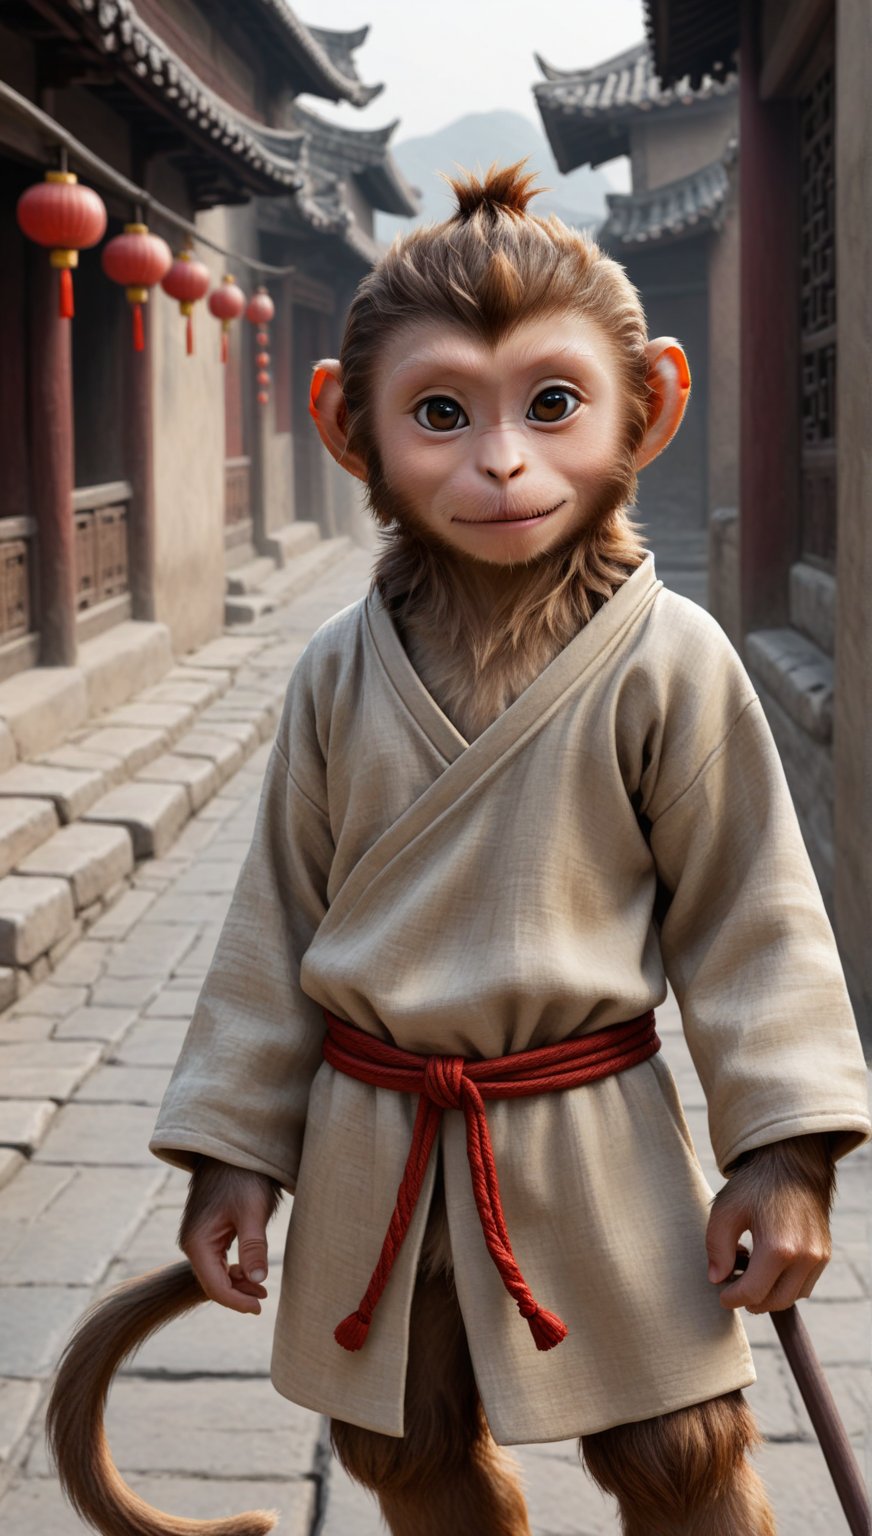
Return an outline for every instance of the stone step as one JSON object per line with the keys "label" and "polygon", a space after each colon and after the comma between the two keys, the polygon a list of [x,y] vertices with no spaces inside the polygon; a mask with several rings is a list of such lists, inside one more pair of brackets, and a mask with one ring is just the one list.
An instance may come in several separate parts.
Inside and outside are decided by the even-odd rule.
{"label": "stone step", "polygon": [[51,800],[5,797],[0,800],[0,877],[5,876],[22,860],[55,832],[59,824],[57,813]]}
{"label": "stone step", "polygon": [[35,762],[18,764],[0,775],[0,798],[12,797],[33,799],[34,803],[48,803],[54,806],[60,821],[66,823],[78,819],[110,786],[109,776],[98,770]]}
{"label": "stone step", "polygon": [[262,556],[239,566],[227,574],[225,582],[225,589],[228,596],[237,596],[256,592],[261,586],[264,580],[276,570],[276,561],[266,556]]}
{"label": "stone step", "polygon": [[283,567],[297,556],[306,552],[321,540],[320,526],[315,522],[301,520],[292,522],[273,532],[265,542],[267,553],[271,555],[278,566]]}
{"label": "stone step", "polygon": [[173,665],[169,628],[163,624],[129,621],[114,626],[92,640],[82,643],[78,649],[78,667],[84,673],[87,690],[89,715],[94,715],[123,704],[135,694],[158,682]]}
{"label": "stone step", "polygon": [[230,597],[225,598],[224,613],[225,624],[230,625],[253,623],[279,606],[279,598],[259,592],[257,593]]}
{"label": "stone step", "polygon": [[353,548],[351,539],[344,535],[329,539],[322,539],[310,549],[294,558],[283,568],[267,579],[262,590],[283,602],[304,590]]}
{"label": "stone step", "polygon": [[21,875],[64,878],[69,882],[76,912],[92,905],[133,871],[134,856],[131,836],[126,826],[102,825],[80,821],[57,832],[19,862],[18,871]]}
{"label": "stone step", "polygon": [[148,783],[136,780],[112,789],[86,813],[85,822],[108,823],[126,828],[132,840],[134,854],[137,859],[148,857],[160,858],[169,848],[191,814],[191,802],[183,785],[168,783]]}
{"label": "stone step", "polygon": [[0,964],[20,967],[29,965],[56,945],[73,926],[75,913],[71,889],[68,881],[54,877],[36,877],[13,874],[0,880]]}

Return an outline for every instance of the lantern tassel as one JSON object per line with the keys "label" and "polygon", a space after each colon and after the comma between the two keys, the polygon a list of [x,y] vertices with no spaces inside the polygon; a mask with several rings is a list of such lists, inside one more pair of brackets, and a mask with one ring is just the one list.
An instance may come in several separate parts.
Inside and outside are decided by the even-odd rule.
{"label": "lantern tassel", "polygon": [[134,349],[138,352],[142,352],[145,346],[144,327],[143,322],[142,305],[136,301],[133,306],[132,312],[133,326],[133,343]]}
{"label": "lantern tassel", "polygon": [[186,324],[186,352],[189,357],[194,354],[194,336],[192,315],[188,314]]}
{"label": "lantern tassel", "polygon": [[229,350],[229,335],[226,325],[222,327],[221,344],[221,362],[226,365],[228,360]]}
{"label": "lantern tassel", "polygon": [[68,267],[60,268],[59,279],[59,317],[63,319],[70,319],[75,316],[72,273]]}

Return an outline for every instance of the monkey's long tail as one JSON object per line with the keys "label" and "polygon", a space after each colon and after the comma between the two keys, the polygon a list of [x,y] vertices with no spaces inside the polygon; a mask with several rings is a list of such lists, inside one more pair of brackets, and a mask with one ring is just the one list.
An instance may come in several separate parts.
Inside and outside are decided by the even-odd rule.
{"label": "monkey's long tail", "polygon": [[152,1333],[207,1299],[188,1261],[183,1261],[122,1284],[90,1308],[81,1319],[62,1356],[47,1409],[46,1434],[64,1493],[81,1517],[105,1536],[264,1536],[276,1525],[276,1512],[253,1511],[224,1519],[201,1521],[173,1517],[150,1506],[126,1485],[113,1463],[104,1428],[105,1405],[112,1379],[118,1368]]}

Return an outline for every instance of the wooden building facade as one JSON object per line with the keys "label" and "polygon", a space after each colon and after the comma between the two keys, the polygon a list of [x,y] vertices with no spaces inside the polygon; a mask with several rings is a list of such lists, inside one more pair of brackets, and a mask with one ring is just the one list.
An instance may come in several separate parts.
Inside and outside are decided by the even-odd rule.
{"label": "wooden building facade", "polygon": [[818,878],[832,917],[866,1045],[872,1046],[872,629],[868,596],[872,585],[872,468],[868,413],[872,366],[872,117],[868,102],[868,66],[872,53],[872,11],[867,0],[740,0],[646,0],[651,44],[664,87],[684,75],[728,77],[738,62],[742,156],[740,294],[741,406],[740,429],[740,492],[734,559],[726,546],[717,564],[714,609],[736,615],[736,641],[741,647],[773,728]]}
{"label": "wooden building facade", "polygon": [[[304,25],[283,0],[253,0],[244,8],[215,0],[0,0],[0,263],[5,277],[0,354],[0,678],[35,664],[72,664],[79,641],[131,616],[167,623],[177,653],[201,643],[222,628],[226,570],[248,557],[268,552],[293,521],[315,521],[323,533],[366,533],[352,486],[315,451],[307,407],[311,362],[337,348],[350,296],[379,253],[373,234],[373,207],[409,216],[418,202],[392,160],[388,143],[397,124],[375,133],[333,128],[296,104],[301,93],[362,107],[382,88],[360,80],[353,56],[367,32],[341,33]],[[75,277],[76,318],[61,322],[48,252],[23,238],[14,216],[19,195],[52,167],[66,144],[70,169],[99,192],[108,206],[108,239],[142,211],[151,229],[177,249],[183,244],[177,219],[191,223],[216,284],[230,271],[247,294],[265,282],[277,309],[270,331],[271,399],[257,406],[255,329],[243,319],[234,325],[227,367],[219,362],[218,324],[197,305],[195,355],[186,357],[178,307],[156,287],[146,308],[147,348],[133,352],[125,294],[101,272],[99,249],[82,251]]]}
{"label": "wooden building facade", "polygon": [[686,347],[694,385],[683,426],[666,457],[647,468],[640,483],[639,514],[655,552],[667,554],[671,568],[680,565],[683,549],[704,549],[709,513],[718,506],[735,506],[737,495],[738,357],[736,343],[738,299],[738,224],[736,216],[737,93],[735,80],[701,79],[693,89],[686,79],[665,90],[657,80],[648,46],[643,42],[586,70],[562,70],[537,57],[544,79],[534,85],[534,95],[559,169],[565,173],[583,164],[594,167],[624,154],[631,160],[632,191],[607,196],[608,218],[596,233],[597,242],[622,264],[642,296],[650,335],[675,335]]}

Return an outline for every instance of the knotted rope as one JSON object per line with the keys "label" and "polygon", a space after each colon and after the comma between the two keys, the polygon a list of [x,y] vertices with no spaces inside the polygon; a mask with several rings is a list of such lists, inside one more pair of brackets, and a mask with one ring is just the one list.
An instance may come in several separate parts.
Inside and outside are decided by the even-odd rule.
{"label": "knotted rope", "polygon": [[629,1068],[648,1059],[660,1049],[653,1011],[595,1033],[540,1048],[491,1059],[470,1059],[459,1056],[424,1055],[398,1049],[324,1010],[328,1028],[323,1050],[325,1060],[336,1069],[368,1085],[420,1095],[410,1149],[393,1212],[376,1266],[359,1306],[334,1329],[337,1342],[349,1351],[360,1349],[365,1342],[375,1308],[383,1292],[415,1210],[434,1143],[444,1111],[461,1110],[464,1115],[473,1192],[487,1248],[505,1286],[528,1323],[537,1348],[544,1351],[559,1344],[568,1330],[560,1318],[540,1307],[527,1286],[513,1254],[501,1203],[497,1172],[485,1112],[485,1100],[523,1097],[575,1088]]}

